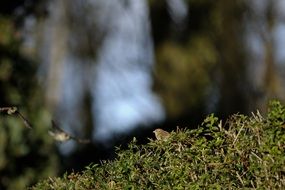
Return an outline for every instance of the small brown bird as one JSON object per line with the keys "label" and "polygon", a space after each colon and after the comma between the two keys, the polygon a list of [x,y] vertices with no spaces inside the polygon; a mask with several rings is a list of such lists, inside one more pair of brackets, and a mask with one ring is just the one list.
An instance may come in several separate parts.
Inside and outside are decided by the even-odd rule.
{"label": "small brown bird", "polygon": [[170,137],[170,133],[168,133],[168,132],[163,130],[159,128],[157,129],[156,129],[152,132],[154,133],[157,140],[164,140],[164,141],[168,139]]}
{"label": "small brown bird", "polygon": [[24,124],[27,128],[32,129],[32,126],[28,120],[18,111],[17,107],[1,107],[0,110],[0,112],[5,112],[9,115],[13,115],[15,114],[22,119],[22,120]]}
{"label": "small brown bird", "polygon": [[51,130],[49,130],[50,137],[51,136],[57,141],[61,142],[65,142],[69,140],[73,140],[79,143],[84,144],[90,143],[90,140],[88,139],[80,139],[76,137],[72,136],[71,135],[67,133],[59,127],[56,124],[52,119],[52,126]]}

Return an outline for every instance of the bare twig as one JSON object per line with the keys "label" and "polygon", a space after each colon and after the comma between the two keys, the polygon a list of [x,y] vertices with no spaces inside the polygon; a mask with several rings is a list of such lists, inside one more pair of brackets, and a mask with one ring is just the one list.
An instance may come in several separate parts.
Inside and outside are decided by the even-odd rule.
{"label": "bare twig", "polygon": [[252,155],[256,157],[256,158],[262,162],[263,160],[257,155],[253,152],[251,152]]}
{"label": "bare twig", "polygon": [[237,140],[240,133],[244,127],[244,124],[243,124],[238,133],[234,140],[233,145],[235,144]]}
{"label": "bare twig", "polygon": [[255,120],[261,122],[263,121],[263,118],[258,109],[256,114],[253,112],[251,112],[252,115]]}
{"label": "bare twig", "polygon": [[236,173],[237,177],[244,187],[244,183],[241,177],[237,171]]}

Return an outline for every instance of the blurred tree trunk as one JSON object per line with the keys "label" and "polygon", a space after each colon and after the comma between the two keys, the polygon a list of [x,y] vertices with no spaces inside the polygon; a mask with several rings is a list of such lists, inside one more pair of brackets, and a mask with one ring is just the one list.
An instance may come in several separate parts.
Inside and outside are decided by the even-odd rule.
{"label": "blurred tree trunk", "polygon": [[216,18],[216,23],[214,23],[215,30],[214,32],[216,36],[215,39],[215,43],[220,55],[218,62],[217,68],[217,72],[215,78],[220,94],[219,100],[217,106],[217,111],[224,116],[228,115],[235,112],[240,112],[244,113],[248,112],[248,96],[249,82],[246,73],[246,66],[245,57],[246,55],[243,46],[244,30],[243,15],[245,7],[244,5],[244,1],[240,1],[234,0],[235,1],[220,0],[215,4],[215,8],[213,12],[212,17]]}
{"label": "blurred tree trunk", "polygon": [[263,88],[265,93],[264,94],[264,99],[261,105],[259,105],[260,109],[264,112],[266,111],[267,104],[269,100],[275,98],[280,99],[284,99],[284,94],[285,92],[281,80],[276,64],[276,60],[274,54],[275,50],[274,37],[274,28],[276,27],[277,21],[277,13],[275,12],[277,4],[276,1],[269,0],[265,12],[265,21],[264,19],[265,30],[262,35],[263,36],[264,50],[264,61],[265,69],[263,75]]}

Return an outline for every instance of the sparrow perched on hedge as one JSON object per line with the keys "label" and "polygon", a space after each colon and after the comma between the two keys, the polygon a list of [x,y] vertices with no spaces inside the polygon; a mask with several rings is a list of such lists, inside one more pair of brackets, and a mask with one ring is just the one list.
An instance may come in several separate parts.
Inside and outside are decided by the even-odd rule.
{"label": "sparrow perched on hedge", "polygon": [[67,133],[59,127],[56,124],[52,119],[52,126],[50,130],[49,131],[50,136],[51,136],[57,141],[61,142],[65,142],[69,140],[73,140],[79,143],[84,144],[90,143],[90,140],[88,139],[80,139],[76,137],[72,136],[71,135]]}
{"label": "sparrow perched on hedge", "polygon": [[170,137],[170,133],[168,133],[168,132],[163,130],[159,128],[157,129],[156,129],[152,132],[154,133],[157,140],[166,140]]}
{"label": "sparrow perched on hedge", "polygon": [[27,128],[32,129],[32,126],[28,120],[19,112],[17,107],[1,107],[0,110],[0,112],[5,112],[9,115],[14,115],[14,114],[21,118],[24,124]]}

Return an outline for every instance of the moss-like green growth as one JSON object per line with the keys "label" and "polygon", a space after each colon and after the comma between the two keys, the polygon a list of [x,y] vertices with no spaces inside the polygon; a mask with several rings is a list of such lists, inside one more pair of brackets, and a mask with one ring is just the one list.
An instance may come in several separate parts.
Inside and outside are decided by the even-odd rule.
{"label": "moss-like green growth", "polygon": [[238,114],[231,117],[224,123],[212,114],[205,119],[201,126],[194,130],[182,129],[178,129],[174,132],[171,132],[171,137],[166,141],[151,140],[147,145],[136,145],[135,138],[129,145],[128,150],[118,150],[118,156],[116,160],[112,161],[104,161],[99,165],[97,164],[88,166],[85,170],[80,173],[65,174],[62,178],[50,178],[35,185],[32,189],[148,189],[222,189],[245,188],[278,189],[285,189],[285,107],[275,100],[270,105],[268,116],[262,117],[258,112],[249,116],[242,115]]}

